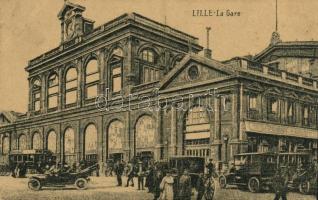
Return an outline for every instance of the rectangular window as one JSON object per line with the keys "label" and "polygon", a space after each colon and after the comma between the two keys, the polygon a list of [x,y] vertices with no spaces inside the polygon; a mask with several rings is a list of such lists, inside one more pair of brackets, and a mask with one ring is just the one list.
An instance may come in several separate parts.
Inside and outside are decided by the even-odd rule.
{"label": "rectangular window", "polygon": [[252,110],[256,110],[257,106],[257,97],[255,96],[249,96],[249,109]]}
{"label": "rectangular window", "polygon": [[99,79],[99,73],[95,73],[93,74],[87,75],[86,78],[86,84],[89,83],[96,81],[100,80]]}
{"label": "rectangular window", "polygon": [[58,88],[59,87],[55,86],[48,89],[48,94],[53,94],[58,93]]}
{"label": "rectangular window", "polygon": [[39,99],[40,97],[40,93],[36,93],[34,96],[35,99]]}
{"label": "rectangular window", "polygon": [[86,94],[86,98],[88,99],[96,97],[98,92],[96,91],[98,91],[98,87],[97,86],[99,85],[91,85],[93,86],[88,86],[87,89]]}
{"label": "rectangular window", "polygon": [[34,103],[34,110],[36,111],[40,111],[40,101],[38,100],[37,99]]}
{"label": "rectangular window", "polygon": [[48,100],[48,108],[53,108],[57,107],[58,103],[58,96],[57,95],[55,96],[50,96]]}
{"label": "rectangular window", "polygon": [[269,98],[268,101],[268,112],[272,114],[276,114],[278,111],[278,100],[275,98]]}
{"label": "rectangular window", "polygon": [[115,75],[121,75],[121,67],[115,67],[117,68],[113,68],[112,74]]}
{"label": "rectangular window", "polygon": [[72,89],[73,88],[77,88],[77,79],[75,79],[75,80],[67,82],[66,86],[66,90]]}
{"label": "rectangular window", "polygon": [[306,106],[306,104],[303,108],[303,124],[304,126],[308,126],[309,124],[309,110],[310,112],[309,106]]}
{"label": "rectangular window", "polygon": [[76,103],[77,99],[77,92],[75,89],[74,91],[70,91],[66,93],[66,104]]}
{"label": "rectangular window", "polygon": [[268,117],[267,115],[268,120],[273,121],[277,121],[278,119],[278,108],[279,110],[278,103],[278,99],[273,97],[267,99],[267,111]]}
{"label": "rectangular window", "polygon": [[293,102],[289,102],[288,100],[287,105],[287,119],[288,123],[293,124],[291,123],[295,123],[295,119],[294,114],[295,113],[294,110],[294,104]]}
{"label": "rectangular window", "polygon": [[121,91],[122,89],[122,60],[117,60],[111,64],[111,83],[112,91],[113,93],[117,93]]}
{"label": "rectangular window", "polygon": [[120,92],[122,87],[121,84],[122,83],[121,76],[117,76],[119,77],[114,77],[113,80],[113,92]]}

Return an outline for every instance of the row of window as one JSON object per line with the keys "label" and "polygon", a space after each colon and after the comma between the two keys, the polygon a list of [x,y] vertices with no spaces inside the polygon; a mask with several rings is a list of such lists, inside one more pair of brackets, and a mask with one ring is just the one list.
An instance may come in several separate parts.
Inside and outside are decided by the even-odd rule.
{"label": "row of window", "polygon": [[[123,52],[119,47],[113,50],[112,56],[109,63],[110,67],[110,88],[113,94],[118,94],[122,90],[123,84],[122,78],[123,70]],[[97,59],[91,59],[87,64],[84,71],[85,71],[84,88],[85,88],[84,97],[87,100],[97,97],[99,85],[100,77]],[[63,103],[66,108],[69,107],[75,106],[78,100],[78,82],[79,84],[77,68],[71,67],[66,71],[65,80],[65,88],[62,89],[64,96]],[[142,83],[153,82],[159,80],[159,75],[160,73],[158,68],[156,65],[156,60],[155,55],[153,51],[149,49],[145,49],[142,53]],[[58,97],[61,92],[59,88],[60,83],[59,78],[60,78],[56,72],[52,72],[48,77],[47,92],[47,104],[48,110],[56,110],[58,106],[59,102]],[[42,84],[40,78],[35,78],[32,83],[32,110],[36,112],[40,111],[41,107],[41,92]]]}
{"label": "row of window", "polygon": [[[85,68],[85,72],[84,86],[85,90],[84,95],[84,99],[88,100],[97,97],[99,85],[100,77],[97,59],[91,59],[87,64]],[[71,67],[66,71],[65,80],[65,87],[61,90],[64,90],[64,98],[63,102],[66,108],[69,107],[75,106],[78,100],[78,85],[79,81],[77,69],[75,67]],[[111,83],[110,81],[111,88],[114,93],[120,92],[122,88],[122,63],[123,59],[122,54],[122,50],[118,49],[113,50],[113,55],[110,62],[111,74]],[[59,103],[58,96],[63,91],[59,91],[59,85],[60,83],[58,74],[55,71],[48,76],[48,81],[47,102],[47,106],[49,110],[53,110],[57,108]],[[41,91],[42,85],[40,79],[34,79],[32,83],[32,109],[36,112],[41,110]]]}
{"label": "row of window", "polygon": [[[277,121],[280,114],[281,114],[281,110],[280,108],[281,104],[278,98],[274,97],[267,97],[266,99],[266,103],[267,119],[271,121]],[[301,107],[301,121],[302,125],[307,126],[311,125],[311,123],[315,123],[315,117],[318,121],[318,111],[316,111],[316,116],[315,116],[315,112],[314,107],[308,104],[302,104]],[[295,124],[296,122],[296,114],[297,116],[296,107],[296,102],[290,100],[286,100],[288,101],[285,101],[285,112],[286,120],[288,124]],[[249,117],[252,118],[257,118],[259,117],[255,114],[259,114],[261,107],[257,102],[258,95],[249,95],[248,98],[248,105]]]}
{"label": "row of window", "polygon": [[[155,146],[155,142],[156,128],[154,119],[150,116],[144,115],[137,120],[136,127],[136,148],[152,148]],[[111,152],[114,150],[122,150],[124,145],[123,140],[124,125],[120,120],[115,120],[110,123],[107,130],[107,143],[108,151]],[[93,124],[91,124],[86,127],[84,134],[84,150],[85,154],[97,154],[97,127]],[[63,141],[64,147],[64,154],[66,155],[75,154],[75,131],[71,128],[67,128],[64,133]],[[55,131],[50,131],[46,139],[47,149],[52,151],[53,153],[57,153],[57,143],[58,145],[57,135]],[[43,149],[42,137],[40,133],[37,132],[33,134],[31,141],[31,149]],[[21,134],[18,139],[17,146],[18,150],[24,150],[28,149],[27,144],[27,137],[25,134]],[[8,154],[10,149],[9,144],[9,137],[7,136],[2,138],[2,154]]]}

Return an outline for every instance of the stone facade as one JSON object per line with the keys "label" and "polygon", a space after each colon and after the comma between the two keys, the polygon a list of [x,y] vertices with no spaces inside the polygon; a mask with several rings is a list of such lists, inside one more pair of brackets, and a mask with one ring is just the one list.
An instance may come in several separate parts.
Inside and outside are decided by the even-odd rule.
{"label": "stone facade", "polygon": [[[83,7],[66,2],[59,15],[62,37],[60,46],[30,61],[26,69],[29,75],[29,101],[28,112],[11,123],[0,125],[1,152],[0,157],[2,162],[6,162],[10,150],[34,149],[34,144],[40,144],[43,149],[53,149],[59,161],[76,162],[85,159],[102,163],[111,158],[128,160],[138,155],[157,160],[166,160],[171,156],[179,155],[198,156],[212,158],[220,163],[220,167],[232,160],[235,153],[262,151],[294,151],[305,149],[317,155],[318,125],[318,95],[317,80],[271,67],[259,61],[242,58],[234,58],[228,61],[221,62],[197,55],[203,49],[198,43],[198,39],[189,35],[135,13],[125,14],[99,27],[75,34],[64,36],[67,28],[64,15],[76,14],[75,24],[86,22],[82,16]],[[73,79],[69,73],[73,69]],[[41,135],[34,138],[35,133]]]}

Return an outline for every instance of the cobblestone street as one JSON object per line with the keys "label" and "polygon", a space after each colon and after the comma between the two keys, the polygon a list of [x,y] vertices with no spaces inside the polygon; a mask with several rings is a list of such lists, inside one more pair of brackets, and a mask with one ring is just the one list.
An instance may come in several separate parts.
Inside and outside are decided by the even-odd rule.
{"label": "cobblestone street", "polygon": [[[135,187],[116,187],[116,182],[115,177],[92,177],[88,190],[76,190],[75,187],[70,186],[65,188],[44,188],[40,191],[32,191],[28,189],[27,184],[28,178],[17,179],[6,176],[0,176],[0,200],[57,200],[64,199],[71,200],[84,199],[91,200],[89,199],[100,200],[104,199],[107,200],[152,200],[153,198],[152,194],[146,192],[148,190],[138,191],[136,186],[137,180],[135,180]],[[232,188],[221,190],[217,186],[215,197],[214,199],[219,200],[271,200],[275,197],[273,193],[257,193],[257,194],[239,190],[235,188]],[[288,200],[313,200],[316,198],[312,195],[302,195],[298,193],[288,193]],[[195,191],[192,199],[195,199],[196,194]],[[123,181],[125,182],[126,178],[124,177]]]}

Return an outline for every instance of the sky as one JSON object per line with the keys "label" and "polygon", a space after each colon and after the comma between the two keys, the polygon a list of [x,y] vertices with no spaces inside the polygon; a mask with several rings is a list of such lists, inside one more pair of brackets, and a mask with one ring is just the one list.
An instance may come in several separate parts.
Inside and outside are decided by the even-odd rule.
{"label": "sky", "polygon": [[[87,8],[83,16],[95,21],[95,27],[104,23],[124,13],[135,12],[157,21],[164,23],[166,18],[167,25],[198,37],[202,46],[206,46],[206,31],[205,27],[210,26],[212,29],[210,33],[210,47],[213,52],[213,58],[219,60],[225,60],[235,56],[241,56],[249,54],[255,55],[268,46],[272,32],[275,30],[275,0],[160,0],[70,0],[70,2],[79,4]],[[28,101],[28,76],[24,69],[27,65],[28,61],[58,46],[60,42],[60,25],[57,15],[64,4],[64,0],[1,0],[0,11],[0,110],[12,110],[26,113]],[[278,0],[278,31],[283,41],[318,40],[318,1],[312,0]],[[193,16],[193,10],[209,10],[223,12],[229,11],[234,12],[240,12],[240,16],[211,16],[205,17]]]}

